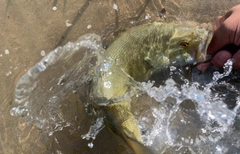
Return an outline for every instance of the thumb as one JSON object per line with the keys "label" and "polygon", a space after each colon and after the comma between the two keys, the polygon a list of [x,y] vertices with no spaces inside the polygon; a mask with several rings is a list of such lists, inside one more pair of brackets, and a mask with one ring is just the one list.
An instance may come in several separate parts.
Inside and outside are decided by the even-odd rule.
{"label": "thumb", "polygon": [[226,18],[225,16],[221,16],[216,20],[213,30],[214,28],[214,34],[212,39],[207,50],[208,55],[209,54],[212,54],[219,50],[226,45],[230,43],[229,38],[229,31],[224,22]]}

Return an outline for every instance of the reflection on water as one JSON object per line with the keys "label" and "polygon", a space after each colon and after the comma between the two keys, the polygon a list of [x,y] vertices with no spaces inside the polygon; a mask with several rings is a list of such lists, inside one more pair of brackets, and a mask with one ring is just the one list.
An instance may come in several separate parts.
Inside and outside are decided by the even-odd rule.
{"label": "reflection on water", "polygon": [[[0,111],[0,153],[44,153],[85,153],[103,152],[116,153],[131,153],[121,141],[117,141],[104,128],[97,136],[93,149],[89,149],[87,145],[89,141],[82,140],[81,135],[86,134],[95,119],[90,118],[86,113],[90,112],[83,112],[85,108],[84,104],[85,100],[79,100],[83,94],[80,89],[87,85],[80,86],[78,91],[69,92],[62,100],[61,106],[43,106],[42,110],[49,111],[48,108],[54,111],[51,114],[46,112],[41,115],[34,115],[35,118],[39,116],[39,120],[32,120],[30,124],[25,122],[32,118],[25,115],[21,118],[10,115],[10,110],[18,105],[13,103],[12,99],[13,91],[19,78],[32,66],[42,58],[41,53],[43,50],[47,53],[56,47],[77,39],[81,35],[91,32],[98,34],[103,38],[104,46],[109,44],[114,37],[130,23],[135,23],[150,17],[150,21],[161,20],[161,16],[168,15],[173,16],[173,18],[180,17],[188,20],[200,22],[213,22],[216,18],[234,5],[239,4],[240,0],[223,1],[219,0],[213,1],[205,0],[201,1],[197,0],[149,0],[141,1],[137,0],[133,1],[101,1],[69,0],[64,2],[56,0],[52,2],[34,1],[8,1],[0,1],[0,61],[1,86],[0,91],[1,106]],[[237,114],[234,125],[228,129],[230,133],[225,133],[224,138],[218,141],[217,149],[221,150],[222,145],[229,146],[228,153],[238,151],[237,145],[240,145],[239,140],[239,117]],[[237,92],[231,91],[231,87],[238,87],[238,79],[230,81],[231,85],[217,87],[212,89],[216,91],[223,97],[225,95],[228,101],[233,102],[232,105],[226,104],[230,108],[234,108],[237,101],[233,96]],[[43,88],[39,96],[35,92],[34,96],[39,99],[38,104],[42,99],[45,103],[44,97],[51,94],[46,93],[49,80],[51,78],[53,82],[61,84],[61,82],[55,80],[64,68],[59,71],[54,70],[52,76],[44,79],[47,76],[40,77],[43,82],[38,84]],[[174,151],[191,153],[191,149],[184,147],[178,146],[165,150],[170,153],[174,153]],[[37,121],[44,119],[44,115],[56,116],[56,119],[49,119],[46,125],[37,125]],[[135,99],[149,100],[149,104],[154,105],[154,100],[144,96]],[[55,132],[52,136],[42,135],[50,130],[59,130],[63,130]],[[142,114],[155,116],[159,113],[148,110]],[[66,123],[61,125],[53,124],[54,120],[59,120]],[[32,103],[31,114],[35,111],[40,111]],[[151,109],[147,106],[142,103],[139,109]],[[174,104],[173,100],[167,97],[167,102]],[[113,9],[113,4],[117,5],[118,10]],[[66,122],[70,122],[70,126],[62,128],[62,126],[68,126]],[[56,6],[57,10],[53,12],[52,7]],[[146,118],[145,121],[150,122],[154,121]],[[71,26],[66,26],[67,19]],[[159,111],[158,107],[152,111]],[[141,122],[140,127],[146,125]],[[210,76],[208,74],[198,77]],[[57,87],[62,87],[56,84],[53,85]],[[191,115],[189,110],[186,115]],[[193,115],[199,114],[194,111]],[[102,144],[103,139],[106,144]],[[236,141],[232,142],[227,143],[227,141]],[[41,127],[46,129],[40,130]],[[88,25],[92,26],[88,29]],[[150,131],[146,128],[146,132]]]}

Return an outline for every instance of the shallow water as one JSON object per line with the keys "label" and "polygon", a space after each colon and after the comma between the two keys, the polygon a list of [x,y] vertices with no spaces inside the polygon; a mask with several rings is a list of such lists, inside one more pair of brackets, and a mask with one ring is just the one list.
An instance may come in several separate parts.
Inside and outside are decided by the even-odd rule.
{"label": "shallow water", "polygon": [[[143,82],[138,88],[139,91],[133,100],[133,111],[140,127],[143,135],[144,144],[156,153],[168,152],[175,149],[176,152],[182,149],[194,153],[215,153],[238,152],[240,148],[235,142],[239,143],[238,116],[240,104],[239,90],[237,84],[231,84],[228,80],[238,79],[237,75],[230,76],[232,73],[232,59],[225,64],[222,74],[220,71],[211,71],[212,76],[209,83],[195,82],[193,75],[189,77],[182,73],[183,68],[171,66],[164,73],[166,78],[164,84],[157,85],[154,81]],[[32,129],[33,126],[38,129],[41,137],[42,144],[46,144],[51,137],[59,144],[62,140],[56,139],[55,135],[65,129],[69,131],[69,135],[72,139],[73,134],[81,136],[82,140],[87,140],[87,147],[93,149],[95,140],[104,127],[103,117],[99,117],[98,112],[92,106],[88,97],[88,93],[96,61],[98,58],[99,70],[105,73],[110,73],[106,68],[106,63],[103,56],[105,51],[102,47],[101,37],[94,34],[88,34],[81,36],[75,43],[69,43],[62,47],[57,48],[51,52],[26,72],[19,80],[15,89],[14,106],[10,111],[10,115],[18,117],[19,125],[20,130]],[[235,93],[230,97],[236,100],[235,105],[231,109],[227,107],[228,101],[225,96],[230,92]],[[78,152],[82,152],[86,147],[78,148],[72,147],[71,151]],[[20,132],[20,139],[23,140],[24,133]],[[89,130],[87,133],[82,131],[82,127]],[[234,136],[235,138],[229,140],[228,136]],[[222,94],[222,90],[217,89],[222,88],[226,94]],[[84,120],[88,115],[88,123]],[[64,152],[59,146],[58,150]],[[186,71],[191,71],[189,67]],[[189,81],[187,77],[193,79]],[[223,78],[231,77],[227,80]],[[231,148],[228,146],[231,142]]]}
{"label": "shallow water", "polygon": [[[93,32],[100,35],[103,40],[103,45],[106,46],[110,43],[114,36],[125,27],[127,27],[133,23],[147,19],[154,20],[161,20],[166,9],[166,15],[174,15],[173,18],[179,17],[183,17],[188,20],[203,22],[213,22],[217,16],[222,14],[240,1],[236,0],[228,1],[201,1],[195,0],[190,2],[185,0],[153,1],[130,1],[132,2],[114,1],[105,2],[99,1],[79,1],[75,0],[65,1],[61,1],[55,0],[51,2],[45,1],[40,2],[20,0],[17,2],[9,0],[0,2],[0,56],[1,90],[0,97],[1,101],[0,116],[0,138],[1,142],[0,147],[0,153],[31,153],[35,152],[40,153],[46,152],[47,153],[72,153],[77,152],[82,153],[111,152],[117,150],[118,153],[123,153],[130,152],[121,141],[117,140],[104,129],[98,134],[97,139],[93,142],[94,146],[91,150],[87,145],[89,141],[82,140],[81,135],[87,133],[91,125],[92,119],[83,111],[84,107],[77,98],[79,98],[74,93],[65,97],[64,108],[62,114],[70,115],[68,120],[76,122],[74,127],[64,127],[63,130],[56,132],[50,137],[42,135],[43,132],[39,131],[39,127],[30,123],[26,123],[24,117],[20,118],[10,115],[10,110],[16,106],[13,102],[13,91],[19,78],[32,66],[42,59],[42,55],[46,54],[53,50],[54,48],[65,44],[69,41],[75,41],[78,37],[90,32]],[[225,140],[235,140],[236,146],[239,142],[237,138],[239,134],[235,132],[225,135]],[[234,123],[232,130],[239,129],[238,123]],[[77,133],[75,129],[83,121],[84,121]],[[51,125],[50,127],[57,130],[61,127]],[[178,150],[187,151],[185,147],[179,148],[178,146]],[[230,143],[229,144],[232,150],[237,150]],[[37,96],[42,99],[45,96]],[[43,86],[48,84],[42,82]],[[106,144],[102,144],[103,139]],[[117,10],[114,4],[117,4]],[[172,149],[167,149],[171,152]],[[221,149],[221,147],[216,148]]]}

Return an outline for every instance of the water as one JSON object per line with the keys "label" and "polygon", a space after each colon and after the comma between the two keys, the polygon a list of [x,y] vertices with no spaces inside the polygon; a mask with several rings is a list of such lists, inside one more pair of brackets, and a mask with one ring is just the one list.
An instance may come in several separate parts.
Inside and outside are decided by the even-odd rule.
{"label": "water", "polygon": [[[63,113],[69,122],[73,119],[70,126],[66,127],[47,138],[48,143],[43,143],[41,130],[33,128],[36,126],[25,122],[24,118],[9,115],[11,108],[18,106],[12,101],[14,89],[18,80],[29,68],[42,59],[41,51],[44,50],[47,54],[57,46],[63,45],[70,41],[74,41],[80,36],[89,32],[101,35],[105,43],[104,46],[111,42],[113,36],[127,26],[127,23],[137,23],[149,15],[152,21],[159,20],[158,16],[163,17],[170,15],[172,16],[183,17],[188,20],[200,22],[209,22],[213,23],[218,16],[223,14],[233,6],[239,4],[239,0],[223,1],[216,1],[202,0],[204,1],[194,0],[190,1],[184,0],[166,0],[158,1],[154,0],[148,1],[118,1],[113,3],[105,2],[93,1],[88,5],[83,5],[89,2],[84,0],[76,1],[71,0],[67,1],[61,1],[57,0],[53,2],[47,1],[28,1],[28,4],[24,1],[12,1],[9,0],[0,2],[0,23],[1,27],[0,32],[1,39],[0,44],[0,56],[1,78],[0,82],[1,88],[0,131],[1,139],[0,149],[0,153],[42,153],[47,150],[50,153],[107,153],[126,153],[126,147],[122,146],[120,142],[116,142],[115,138],[108,133],[105,128],[98,135],[94,143],[93,149],[86,148],[76,152],[72,149],[80,149],[86,147],[89,141],[85,142],[81,139],[81,135],[87,133],[92,123],[90,118],[84,113],[84,105],[81,106],[83,100],[79,100],[76,98],[80,91],[73,90],[73,94],[69,94],[62,103],[63,111],[72,111]],[[231,140],[235,138],[236,144],[239,144],[238,140],[235,136],[227,136]],[[119,11],[115,11],[113,7],[114,3],[116,3]],[[180,152],[186,150],[186,148],[178,148]],[[58,7],[56,11],[51,10],[54,6]],[[43,82],[42,87],[47,85],[47,82]],[[58,71],[54,69],[53,74],[57,74]],[[5,50],[9,50],[9,54],[5,54]],[[102,139],[106,143],[102,145]],[[70,20],[67,25],[66,20]],[[88,30],[88,25],[92,26]],[[69,23],[73,25],[68,27]],[[40,78],[46,78],[45,75]],[[37,10],[35,6],[39,6]],[[42,99],[46,96],[42,95]]]}
{"label": "water", "polygon": [[[94,124],[94,125],[91,126],[88,132],[88,133],[82,135],[81,138],[84,139],[88,140],[90,139],[95,140],[97,135],[98,135],[98,134],[104,127],[104,122],[102,117],[98,118],[97,118]],[[89,142],[91,143],[88,143],[88,146],[91,148],[93,148],[94,144],[93,146],[93,142]]]}
{"label": "water", "polygon": [[[143,86],[142,90],[146,92],[151,97],[156,100],[156,104],[149,108],[151,112],[147,114],[138,113],[137,118],[141,129],[144,134],[143,136],[145,145],[149,146],[157,153],[167,152],[177,153],[183,148],[191,153],[226,153],[230,152],[232,147],[234,147],[236,151],[235,152],[239,150],[240,146],[236,143],[235,139],[228,139],[229,136],[239,136],[239,130],[235,128],[235,123],[238,123],[240,102],[239,89],[233,85],[232,85],[227,82],[217,82],[221,79],[229,75],[232,70],[232,60],[228,60],[225,65],[223,73],[213,72],[212,82],[202,85],[197,82],[190,82],[185,79],[183,84],[180,85],[174,81],[171,77],[165,81],[165,84],[158,87],[154,86],[154,82],[143,82],[142,85]],[[229,109],[226,104],[227,100],[225,99],[226,95],[220,95],[220,91],[216,91],[212,90],[220,86],[224,86],[235,93],[234,97],[236,98],[236,105],[233,109]],[[177,71],[171,67],[170,67],[170,71]],[[229,143],[232,145],[230,149]],[[175,152],[171,150],[175,149]]]}
{"label": "water", "polygon": [[[183,75],[181,75],[181,69],[174,66],[168,67],[169,71],[166,75],[166,79],[163,84],[157,85],[154,81],[150,81],[139,83],[140,87],[140,91],[133,98],[133,112],[137,120],[143,136],[144,144],[157,153],[168,152],[175,153],[179,152],[198,153],[227,153],[233,149],[236,151],[240,149],[239,142],[239,115],[238,115],[240,103],[239,89],[233,84],[223,78],[231,76],[232,70],[232,60],[229,60],[224,67],[223,73],[217,72],[213,72],[209,83],[201,83],[189,80]],[[108,62],[104,57],[104,50],[102,47],[100,37],[94,34],[87,34],[80,37],[75,43],[69,43],[62,47],[57,48],[47,55],[38,63],[31,68],[19,80],[15,90],[15,107],[11,108],[10,115],[19,117],[21,124],[34,125],[40,130],[43,136],[46,134],[49,138],[56,133],[61,132],[67,127],[72,129],[71,134],[75,133],[87,123],[83,121],[76,122],[80,117],[76,115],[78,111],[75,103],[83,105],[87,114],[91,117],[91,121],[92,125],[88,128],[88,132],[81,134],[82,140],[87,140],[87,144],[89,148],[93,148],[95,140],[104,127],[104,117],[89,103],[88,93],[90,82],[94,74],[92,70],[95,66],[97,58],[103,61],[98,64],[99,70],[108,75]],[[233,92],[236,105],[231,109],[227,106],[226,94],[222,93],[218,88],[225,88],[225,92]],[[189,67],[185,70],[190,70]],[[47,82],[49,84],[42,84]]]}
{"label": "water", "polygon": [[[64,108],[64,104],[66,105],[69,98],[73,99],[71,95],[75,95],[76,91],[81,91],[81,88],[87,88],[86,84],[89,84],[91,77],[89,70],[94,66],[94,60],[96,57],[96,51],[100,53],[101,47],[101,41],[100,37],[94,34],[89,34],[81,37],[74,43],[69,43],[62,47],[58,47],[46,56],[38,63],[28,70],[19,80],[15,89],[15,101],[16,106],[11,109],[10,114],[13,116],[18,116],[24,118],[29,123],[34,124],[45,133],[49,133],[50,137],[53,133],[71,125],[73,119],[65,115],[69,112]],[[82,91],[77,94],[83,93]],[[43,84],[47,82],[49,84]]]}

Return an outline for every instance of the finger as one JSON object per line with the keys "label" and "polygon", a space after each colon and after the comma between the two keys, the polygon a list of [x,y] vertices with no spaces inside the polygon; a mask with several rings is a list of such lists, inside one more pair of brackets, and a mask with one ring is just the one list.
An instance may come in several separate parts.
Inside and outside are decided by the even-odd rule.
{"label": "finger", "polygon": [[205,70],[210,66],[211,62],[203,62],[205,63],[201,63],[197,65],[197,69],[201,71],[204,71]]}
{"label": "finger", "polygon": [[228,59],[232,58],[232,55],[229,51],[225,50],[221,50],[223,51],[219,51],[213,58],[211,62],[214,66],[218,68],[222,68],[225,63],[226,63]]}
{"label": "finger", "polygon": [[230,35],[230,33],[228,29],[224,23],[224,21],[228,18],[226,17],[230,17],[228,16],[230,15],[226,16],[227,15],[223,16],[218,17],[218,18],[215,23],[214,28],[214,34],[210,44],[209,45],[207,52],[208,54],[212,54],[216,52],[218,50],[225,46],[225,45],[230,44],[230,41],[228,35]]}
{"label": "finger", "polygon": [[234,60],[233,64],[233,68],[236,69],[240,69],[240,50],[238,50],[233,56],[233,60]]}
{"label": "finger", "polygon": [[213,30],[216,31],[221,25],[226,18],[226,16],[218,16],[218,17],[214,25]]}

